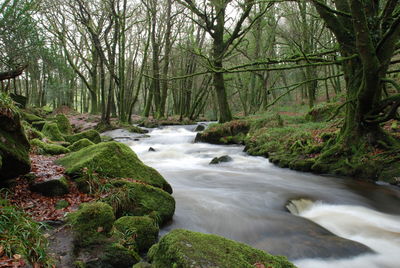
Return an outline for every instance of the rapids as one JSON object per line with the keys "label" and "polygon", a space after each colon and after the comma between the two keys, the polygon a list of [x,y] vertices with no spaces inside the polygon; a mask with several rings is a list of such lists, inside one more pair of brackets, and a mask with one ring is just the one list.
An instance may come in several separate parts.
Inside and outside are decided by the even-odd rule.
{"label": "rapids", "polygon": [[[345,267],[360,268],[391,268],[400,267],[400,189],[386,185],[380,185],[339,178],[313,175],[276,167],[265,158],[249,156],[243,152],[243,146],[223,146],[200,143],[193,143],[196,133],[192,131],[196,126],[172,126],[151,130],[150,137],[145,138],[119,130],[105,133],[130,146],[146,164],[157,169],[172,185],[176,202],[176,210],[173,221],[162,230],[162,235],[175,228],[181,228],[208,233],[212,233],[249,244],[254,247],[265,250],[273,254],[285,255],[299,267],[304,268]],[[208,165],[214,156],[230,155],[234,161],[217,165]],[[148,147],[153,147],[156,151],[150,152]]]}

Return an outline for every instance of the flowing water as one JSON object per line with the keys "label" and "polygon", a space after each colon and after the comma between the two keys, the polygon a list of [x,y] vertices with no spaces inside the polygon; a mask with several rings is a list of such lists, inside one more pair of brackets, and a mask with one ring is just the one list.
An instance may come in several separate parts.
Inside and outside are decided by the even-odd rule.
{"label": "flowing water", "polygon": [[[391,268],[400,267],[400,190],[391,186],[375,185],[344,179],[320,176],[283,169],[274,166],[265,158],[249,156],[244,153],[242,146],[221,146],[202,143],[193,143],[196,133],[192,131],[195,126],[175,126],[152,130],[148,138],[133,140],[132,135],[118,130],[108,134],[118,136],[119,140],[129,145],[145,163],[157,169],[172,185],[176,202],[176,210],[173,221],[163,229],[162,233],[178,228],[216,234],[245,243],[273,254],[285,255],[299,267],[304,268],[345,267],[358,268]],[[230,155],[234,161],[217,165],[208,165],[213,156]],[[148,147],[153,147],[156,151],[150,152]]]}

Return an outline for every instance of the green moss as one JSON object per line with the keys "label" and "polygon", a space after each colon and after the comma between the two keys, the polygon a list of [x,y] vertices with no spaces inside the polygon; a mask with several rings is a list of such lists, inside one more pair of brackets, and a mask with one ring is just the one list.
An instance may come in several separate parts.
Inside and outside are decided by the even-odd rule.
{"label": "green moss", "polygon": [[45,135],[41,132],[31,126],[28,122],[24,121],[23,120],[23,124],[22,122],[25,131],[26,137],[30,140],[37,138],[37,139],[41,139],[45,138]]}
{"label": "green moss", "polygon": [[[334,116],[338,108],[339,108],[341,104],[339,103],[320,103],[314,107],[307,113],[306,118],[307,119],[316,122],[326,121],[327,120]],[[338,112],[341,117],[344,113],[344,109]]]}
{"label": "green moss", "polygon": [[89,130],[73,135],[69,135],[65,136],[66,141],[70,142],[72,144],[80,140],[85,138],[91,141],[96,144],[101,142],[101,138],[99,134],[96,130]]}
{"label": "green moss", "polygon": [[140,216],[149,215],[155,218],[160,225],[172,219],[175,209],[175,201],[172,196],[161,189],[140,183],[133,183],[125,181],[117,181],[113,183],[117,188],[111,195],[104,199],[104,201],[111,205],[114,209],[118,218],[125,215]]}
{"label": "green moss", "polygon": [[52,123],[48,122],[43,126],[42,133],[51,140],[54,141],[65,141],[64,137],[63,136],[58,127],[57,123]]}
{"label": "green moss", "polygon": [[38,139],[34,139],[30,141],[30,144],[37,147],[37,153],[41,154],[45,154],[56,155],[69,153],[70,151],[69,149],[59,145],[53,144],[49,144],[42,141]]}
{"label": "green moss", "polygon": [[197,142],[206,142],[216,144],[228,144],[241,143],[245,135],[250,129],[250,124],[248,120],[235,120],[226,123],[220,124],[213,124],[209,126],[206,130],[201,133],[198,133],[195,140]]}
{"label": "green moss", "polygon": [[67,208],[70,204],[67,200],[61,199],[62,200],[58,200],[55,205],[55,208],[58,209],[62,209]]}
{"label": "green moss", "polygon": [[136,264],[131,268],[152,268],[152,265],[146,262],[140,262]]}
{"label": "green moss", "polygon": [[36,121],[38,122],[33,122],[31,123],[32,127],[39,131],[42,131],[43,128],[46,122],[47,121]]}
{"label": "green moss", "polygon": [[157,240],[159,231],[159,227],[156,224],[153,219],[147,216],[124,216],[115,221],[114,225],[116,229],[125,234],[134,235],[136,244],[139,251],[143,252],[148,250]]}
{"label": "green moss", "polygon": [[101,202],[95,202],[93,203],[86,203],[82,204],[79,210],[75,212],[68,214],[68,220],[71,225],[74,232],[74,237],[75,245],[79,247],[87,246],[93,244],[101,243],[109,235],[115,219],[114,213],[112,207],[105,203]]}
{"label": "green moss", "polygon": [[43,195],[52,197],[55,196],[61,196],[69,193],[68,180],[64,177],[60,177],[62,178],[49,180],[32,184],[30,187],[31,191],[37,192]]}
{"label": "green moss", "polygon": [[140,260],[140,256],[134,251],[129,249],[118,243],[108,243],[101,247],[95,252],[94,250],[86,252],[86,255],[90,254],[90,258],[85,262],[83,262],[85,268],[110,268],[114,267],[123,268],[130,268]]}
{"label": "green moss", "polygon": [[21,115],[22,115],[22,119],[30,123],[42,121],[44,121],[44,119],[34,114],[29,113],[25,112],[22,112]]}
{"label": "green moss", "polygon": [[172,192],[172,188],[156,170],[143,164],[133,151],[126,145],[116,142],[106,142],[87,147],[77,152],[72,153],[56,162],[66,167],[66,173],[72,176],[81,176],[83,168],[88,168],[100,174],[100,175],[112,178],[130,178],[144,182],[157,187],[161,188],[170,193]]}
{"label": "green moss", "polygon": [[86,138],[79,140],[75,142],[71,145],[67,147],[71,152],[75,152],[92,145],[94,145],[95,144]]}
{"label": "green moss", "polygon": [[288,261],[285,257],[271,255],[263,251],[251,247],[247,245],[224,238],[220,236],[189,231],[180,229],[176,229],[164,236],[159,242],[150,249],[148,255],[153,268],[163,268],[208,267],[233,268],[231,267],[250,268],[254,268],[255,263],[262,264],[266,267],[277,268],[294,268],[295,266]]}
{"label": "green moss", "polygon": [[67,117],[63,114],[58,114],[56,117],[56,122],[61,133],[65,134],[63,135],[68,135],[72,134],[72,128],[70,123]]}

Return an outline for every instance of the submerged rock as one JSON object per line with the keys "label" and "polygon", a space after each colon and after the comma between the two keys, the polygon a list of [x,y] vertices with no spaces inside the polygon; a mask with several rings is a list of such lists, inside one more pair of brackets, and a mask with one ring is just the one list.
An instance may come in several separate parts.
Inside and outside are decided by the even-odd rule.
{"label": "submerged rock", "polygon": [[19,114],[15,111],[16,107],[9,107],[8,102],[9,97],[3,94],[0,98],[0,184],[6,180],[12,179],[20,175],[27,174],[30,170],[30,162],[29,155],[30,145],[25,134],[24,129],[21,123]]}
{"label": "submerged rock", "polygon": [[296,267],[284,257],[271,255],[263,251],[256,249],[244,244],[215,235],[209,234],[204,234],[181,229],[175,229],[160,239],[158,244],[151,247],[148,254],[152,267],[162,268],[177,267],[212,267],[231,268],[235,267],[246,268],[262,267],[289,268]]}
{"label": "submerged rock", "polygon": [[168,182],[154,169],[144,164],[128,146],[124,144],[116,142],[104,142],[81,149],[80,151],[74,152],[57,161],[57,163],[66,167],[66,173],[71,176],[78,177],[82,175],[82,171],[85,167],[100,174],[100,175],[112,178],[131,178],[160,188],[172,194],[172,189]]}
{"label": "submerged rock", "polygon": [[69,189],[67,181],[65,177],[60,177],[62,178],[47,180],[49,181],[38,182],[31,185],[30,188],[33,192],[37,192],[45,196],[53,197],[54,196],[61,196],[69,193]]}
{"label": "submerged rock", "polygon": [[156,243],[158,236],[159,228],[155,221],[151,218],[147,216],[125,216],[120,218],[114,223],[114,227],[119,231],[125,233],[129,233],[135,236],[135,240],[137,248],[140,252],[144,252],[148,250],[152,245]]}
{"label": "submerged rock", "polygon": [[218,164],[226,162],[232,162],[233,160],[230,156],[226,155],[224,155],[220,157],[214,157],[209,164],[211,165],[212,164]]}
{"label": "submerged rock", "polygon": [[152,147],[151,147],[147,150],[150,152],[157,152],[155,151],[157,150]]}

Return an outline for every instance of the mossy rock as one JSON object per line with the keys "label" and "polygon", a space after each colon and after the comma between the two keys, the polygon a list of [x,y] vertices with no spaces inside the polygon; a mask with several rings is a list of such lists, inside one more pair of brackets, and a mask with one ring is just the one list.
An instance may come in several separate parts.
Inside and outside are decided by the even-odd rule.
{"label": "mossy rock", "polygon": [[74,235],[74,242],[77,247],[83,247],[103,242],[109,235],[113,225],[115,218],[113,210],[111,206],[105,203],[101,202],[94,202],[92,203],[86,203],[82,204],[78,211],[68,214],[68,220],[72,227]]}
{"label": "mossy rock", "polygon": [[91,255],[91,258],[87,262],[83,262],[84,268],[131,268],[132,266],[140,261],[140,256],[136,252],[125,247],[118,243],[111,243],[113,244],[108,244],[102,247],[98,251],[93,250],[85,253]]}
{"label": "mossy rock", "polygon": [[226,155],[224,155],[220,157],[214,157],[209,164],[211,165],[223,163],[228,162],[232,162],[233,160],[230,156]]}
{"label": "mossy rock", "polygon": [[85,138],[91,141],[96,144],[101,142],[101,138],[99,134],[96,130],[87,130],[73,135],[69,135],[65,136],[65,140],[71,143],[72,144],[80,140]]}
{"label": "mossy rock", "polygon": [[175,229],[160,239],[159,243],[150,248],[148,256],[153,268],[170,268],[203,267],[208,267],[231,268],[235,267],[246,268],[254,268],[256,264],[263,265],[264,267],[279,268],[292,268],[296,267],[284,257],[271,255],[261,250],[255,249],[245,244],[230,240],[220,236],[209,234],[204,234],[181,229]]}
{"label": "mossy rock", "polygon": [[139,251],[144,252],[148,250],[151,246],[157,242],[158,235],[159,231],[159,227],[158,226],[153,219],[147,216],[124,216],[115,221],[114,226],[116,229],[123,233],[129,233],[134,235],[136,244]]}
{"label": "mossy rock", "polygon": [[79,140],[75,142],[71,145],[67,147],[71,152],[75,152],[92,145],[94,145],[95,144],[86,138]]}
{"label": "mossy rock", "polygon": [[172,194],[172,188],[164,178],[154,169],[145,165],[127,145],[116,142],[106,142],[90,146],[82,149],[82,150],[72,153],[57,161],[57,163],[66,167],[66,173],[71,176],[78,177],[82,174],[82,168],[88,168],[103,176],[114,178],[132,178],[163,189]]}
{"label": "mossy rock", "polygon": [[55,205],[55,209],[62,209],[67,208],[70,204],[67,200],[61,199],[63,200],[58,200]]}
{"label": "mossy rock", "polygon": [[[329,119],[333,116],[335,116],[335,113],[340,105],[342,104],[338,103],[320,103],[314,107],[307,113],[306,118],[306,119],[314,122],[318,122],[325,121]],[[343,116],[344,112],[344,108],[343,110],[339,111],[338,115]]]}
{"label": "mossy rock", "polygon": [[315,163],[315,159],[298,159],[291,161],[289,164],[289,168],[300,171],[307,172],[311,171],[312,169],[312,167]]}
{"label": "mossy rock", "polygon": [[214,124],[210,125],[207,129],[200,133],[196,134],[195,142],[205,142],[213,144],[242,144],[245,136],[250,130],[250,122],[246,120],[234,120],[229,122],[221,124]]}
{"label": "mossy rock", "polygon": [[62,196],[69,193],[69,190],[68,183],[65,177],[61,177],[61,178],[35,183],[30,186],[30,188],[33,192],[37,192],[45,196],[53,197],[56,196]]}
{"label": "mossy rock", "polygon": [[152,268],[152,265],[150,263],[144,262],[140,262],[136,264],[131,268]]}
{"label": "mossy rock", "polygon": [[68,118],[63,114],[57,114],[56,118],[56,122],[61,133],[65,134],[63,135],[68,135],[72,134],[72,128]]}
{"label": "mossy rock", "polygon": [[400,163],[391,163],[390,165],[384,168],[383,169],[380,173],[378,179],[378,180],[390,183],[396,185],[400,185]]}
{"label": "mossy rock", "polygon": [[120,180],[112,183],[114,186],[118,187],[115,192],[102,200],[108,203],[114,208],[117,218],[125,215],[138,216],[142,216],[149,215],[155,219],[160,225],[172,219],[175,209],[175,200],[170,194],[158,188],[148,185],[140,183],[134,183]]}
{"label": "mossy rock", "polygon": [[42,154],[57,155],[62,154],[66,154],[70,152],[70,150],[60,145],[54,144],[49,144],[42,141],[38,139],[34,139],[30,141],[30,143],[32,146],[36,146],[38,148],[37,153]]}
{"label": "mossy rock", "polygon": [[45,138],[45,135],[43,133],[36,129],[31,126],[28,122],[24,121],[23,120],[23,125],[25,132],[26,136],[28,139],[29,140],[36,139],[34,138],[40,139],[40,140]]}
{"label": "mossy rock", "polygon": [[54,141],[65,141],[64,137],[63,136],[58,127],[57,123],[46,122],[44,126],[43,125],[42,133],[51,140]]}
{"label": "mossy rock", "polygon": [[18,112],[11,107],[3,106],[2,102],[0,102],[0,155],[2,164],[0,168],[0,184],[5,181],[27,173],[30,171],[30,162],[29,155],[30,145],[25,133],[23,126],[22,126]]}
{"label": "mossy rock", "polygon": [[42,131],[43,128],[46,122],[47,121],[35,121],[37,122],[33,122],[31,123],[32,127],[39,131]]}
{"label": "mossy rock", "polygon": [[22,112],[21,115],[22,115],[22,119],[32,124],[34,122],[44,121],[44,118],[37,116],[37,115],[26,112]]}

